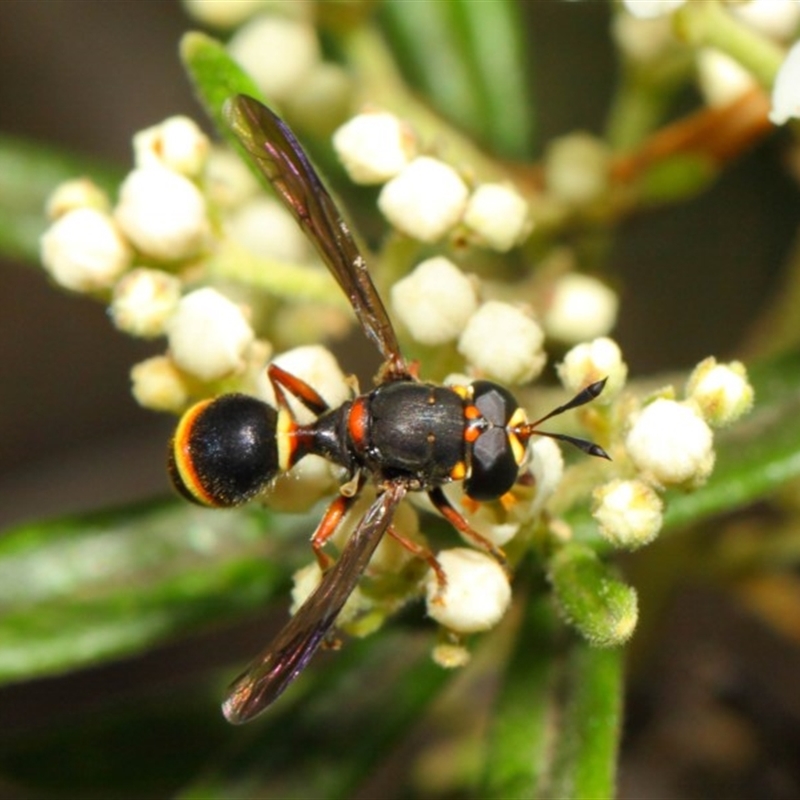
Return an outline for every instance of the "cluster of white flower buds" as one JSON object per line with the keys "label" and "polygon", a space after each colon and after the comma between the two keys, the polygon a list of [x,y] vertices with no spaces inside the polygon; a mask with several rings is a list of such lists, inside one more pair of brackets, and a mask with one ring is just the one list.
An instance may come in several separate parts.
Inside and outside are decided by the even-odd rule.
{"label": "cluster of white flower buds", "polygon": [[525,200],[512,186],[499,183],[481,183],[471,191],[463,177],[450,165],[432,156],[420,153],[414,133],[399,119],[390,113],[381,111],[365,111],[341,126],[334,135],[334,147],[351,180],[360,184],[383,184],[378,200],[379,209],[395,229],[424,243],[434,243],[458,231],[464,232],[472,243],[505,253],[523,241],[531,229],[528,206]]}
{"label": "cluster of white flower buds", "polygon": [[132,369],[133,393],[139,402],[154,409],[179,412],[196,396],[210,393],[220,381],[249,374],[255,364],[261,367],[268,352],[267,344],[257,342],[245,310],[216,289],[206,286],[183,292],[193,268],[205,258],[213,236],[204,178],[210,152],[210,142],[194,122],[184,117],[171,118],[134,136],[135,167],[121,184],[117,204],[113,207],[102,191],[84,178],[58,186],[47,204],[52,223],[41,240],[42,262],[56,283],[74,291],[93,293],[110,302],[110,315],[118,329],[140,338],[167,337],[168,352],[139,363]]}
{"label": "cluster of white flower buds", "polygon": [[300,3],[280,3],[281,8],[253,0],[220,3],[234,12],[219,14],[202,0],[194,0],[194,14],[204,22],[219,27],[236,28],[230,39],[228,47],[230,54],[248,73],[264,94],[283,109],[290,112],[293,119],[321,132],[329,132],[347,112],[353,91],[351,78],[339,64],[324,60],[314,20],[313,5]]}
{"label": "cluster of white flower buds", "polygon": [[[658,493],[667,488],[674,487],[690,490],[706,482],[714,466],[715,456],[712,428],[728,425],[749,411],[753,402],[753,392],[742,363],[719,364],[711,357],[698,364],[688,381],[684,401],[676,400],[672,388],[661,390],[638,409],[629,403],[625,404],[627,418],[624,446],[619,449],[619,461],[628,461],[635,471],[635,477],[614,480],[595,489],[593,514],[605,539],[616,547],[635,549],[649,543],[657,535],[662,523],[663,503]],[[583,348],[597,349],[607,357],[609,348],[601,339]],[[584,362],[585,352],[577,360],[573,354],[567,356],[561,368],[563,376],[568,361]]]}
{"label": "cluster of white flower buds", "polygon": [[[116,205],[87,180],[69,182],[55,191],[47,207],[53,223],[42,239],[42,262],[55,281],[69,290],[92,293],[110,302],[110,315],[117,328],[140,338],[166,337],[167,352],[137,364],[132,371],[134,396],[146,407],[179,413],[195,398],[230,390],[246,390],[274,404],[273,391],[263,370],[272,346],[256,336],[249,309],[208,281],[208,263],[234,244],[258,259],[304,265],[312,259],[308,242],[284,206],[260,195],[252,178],[237,158],[212,148],[194,122],[178,116],[138,134],[134,139],[135,169],[123,180]],[[633,550],[653,540],[662,526],[665,487],[695,488],[707,480],[714,463],[712,427],[726,426],[750,409],[754,397],[742,364],[705,360],[692,373],[681,402],[667,389],[641,403],[624,392],[628,371],[618,344],[608,337],[616,322],[619,298],[603,281],[567,270],[552,279],[536,314],[528,304],[483,298],[479,281],[441,255],[424,260],[390,290],[393,315],[416,342],[429,347],[449,346],[464,358],[470,377],[451,376],[450,382],[462,384],[477,376],[518,387],[538,377],[546,365],[545,335],[572,346],[556,369],[560,379],[572,395],[605,378],[604,393],[578,414],[587,428],[613,450],[614,478],[595,489],[593,514],[602,536],[615,547]],[[524,242],[532,227],[529,203],[511,184],[490,182],[474,185],[448,163],[423,152],[412,129],[391,113],[367,110],[340,126],[332,139],[337,155],[354,183],[381,186],[377,207],[396,230],[429,246],[447,238],[504,253]],[[408,593],[353,591],[338,622],[351,632],[365,634],[416,592],[426,595],[428,614],[457,638],[436,648],[440,664],[461,664],[467,657],[458,637],[496,626],[511,604],[508,572],[491,555],[461,546],[436,554],[440,571],[430,569],[422,577],[412,551],[428,553],[415,506],[407,503],[400,507],[368,570],[374,581],[409,573]],[[308,20],[259,15],[246,22],[231,39],[230,51],[269,96],[302,116],[302,98],[324,95],[331,117],[350,87],[341,70],[323,63],[316,32]],[[553,438],[533,438],[516,487],[497,502],[475,504],[454,483],[447,491],[476,532],[495,547],[506,547],[549,517],[543,512],[561,487],[566,466]],[[608,183],[609,153],[597,140],[578,134],[553,144],[544,163],[549,193],[566,208],[585,206],[600,198]],[[636,617],[635,595],[603,574],[595,553],[573,548],[566,533],[550,576],[556,591],[568,597],[575,574],[593,574],[613,596],[613,631],[600,619],[588,635],[600,643],[619,642],[630,634]],[[268,502],[281,511],[301,511],[340,487],[341,471],[323,459],[310,455],[273,483]],[[333,408],[351,397],[355,388],[328,350],[317,345],[292,349],[274,359],[279,366],[314,387]],[[258,3],[188,2],[198,14],[217,13],[215,25],[231,26],[250,16]],[[298,607],[318,583],[322,574],[317,562],[295,574],[294,603]],[[676,10],[683,1],[635,0],[624,4],[638,19]],[[339,547],[371,498],[367,492],[333,539]],[[776,97],[794,94],[795,79],[776,87]],[[581,617],[580,602],[565,601],[570,618]],[[774,111],[776,119],[799,114],[797,97],[794,111]],[[289,398],[299,419],[309,412]]]}
{"label": "cluster of white flower buds", "polygon": [[446,257],[438,256],[422,262],[408,275],[396,283],[391,292],[391,300],[394,313],[415,340],[426,345],[437,346],[456,341],[458,351],[470,365],[474,373],[509,385],[521,385],[529,382],[540,374],[546,362],[543,330],[530,311],[521,306],[495,300],[479,302],[477,281],[470,278]]}
{"label": "cluster of white flower buds", "polygon": [[[770,119],[776,126],[800,117],[800,43],[796,43],[798,27],[800,23],[800,4],[794,0],[734,0],[725,4],[716,12],[730,15],[730,19],[771,45],[784,46],[796,42],[787,52],[773,85]],[[678,12],[704,11],[690,7],[706,5],[685,0],[621,0],[624,13],[617,14],[614,25],[615,38],[621,50],[634,62],[641,64],[651,63],[677,46],[672,16]],[[759,87],[759,81],[751,68],[715,47],[705,46],[696,48],[697,76],[699,87],[710,106],[726,106]],[[692,23],[688,14],[680,26],[685,35]]]}
{"label": "cluster of white flower buds", "polygon": [[[86,180],[70,182],[56,189],[47,206],[53,223],[42,239],[42,259],[45,267],[59,284],[75,291],[102,293],[115,287],[120,277],[135,265],[155,262],[170,266],[201,256],[210,241],[211,229],[205,197],[197,183],[208,155],[209,141],[194,122],[184,117],[176,117],[136,135],[134,142],[136,167],[123,182],[115,208],[99,189]],[[149,277],[156,283],[150,292],[160,295],[166,282],[151,269],[130,285],[139,297],[148,292],[144,286]],[[139,321],[131,319],[132,306],[120,319],[130,320],[136,329]],[[143,327],[151,330],[149,321]]]}

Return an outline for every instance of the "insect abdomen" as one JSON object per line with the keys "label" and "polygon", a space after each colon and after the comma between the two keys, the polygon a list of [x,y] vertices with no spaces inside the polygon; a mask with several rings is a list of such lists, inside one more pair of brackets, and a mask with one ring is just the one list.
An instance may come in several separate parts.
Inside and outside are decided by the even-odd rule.
{"label": "insect abdomen", "polygon": [[244,503],[260,492],[278,472],[278,456],[276,440],[277,411],[256,398],[241,394],[231,394],[198,403],[184,414],[169,447],[168,470],[175,487],[184,497],[202,505],[228,507]]}

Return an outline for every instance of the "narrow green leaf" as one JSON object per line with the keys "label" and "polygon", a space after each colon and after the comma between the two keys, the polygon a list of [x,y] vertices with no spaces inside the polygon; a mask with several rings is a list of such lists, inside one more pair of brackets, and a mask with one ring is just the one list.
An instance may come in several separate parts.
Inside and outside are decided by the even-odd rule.
{"label": "narrow green leaf", "polygon": [[469,49],[467,55],[473,65],[472,71],[480,97],[486,140],[496,152],[509,157],[523,158],[532,156],[534,146],[533,111],[529,86],[530,61],[526,56],[526,49],[531,43],[523,40],[522,35],[525,29],[516,0],[487,3],[462,0],[458,4],[466,32]]}
{"label": "narrow green leaf", "polygon": [[504,800],[544,798],[575,799],[612,797],[621,717],[622,677],[622,650],[596,650],[577,636],[566,636],[546,595],[538,594],[528,603],[515,648],[504,675],[488,737],[488,751],[479,796]]}
{"label": "narrow green leaf", "polygon": [[509,800],[534,798],[547,771],[547,762],[552,745],[553,728],[551,716],[552,693],[556,678],[558,624],[551,605],[540,595],[529,601],[516,640],[516,646],[505,671],[487,739],[487,755],[478,796],[488,799]]}
{"label": "narrow green leaf", "polygon": [[530,154],[533,146],[532,109],[526,82],[528,71],[518,4],[513,0],[494,0],[490,3],[477,3],[472,0],[452,0],[446,3],[410,3],[403,0],[389,0],[381,5],[381,23],[401,67],[410,82],[427,95],[433,105],[447,117],[493,150],[507,156],[523,157]]}
{"label": "narrow green leaf", "polygon": [[621,724],[623,681],[623,651],[619,649],[605,649],[593,648],[585,642],[576,638],[572,643],[561,673],[564,702],[560,712],[554,751],[552,755],[552,774],[547,790],[539,796],[553,798],[583,800],[602,800],[615,797],[616,763]]}
{"label": "narrow green leaf", "polygon": [[180,48],[181,56],[185,67],[194,85],[198,97],[216,126],[217,130],[232,144],[238,144],[235,138],[230,132],[222,112],[226,99],[238,94],[246,94],[264,102],[263,94],[251,78],[229,55],[224,45],[216,39],[199,32],[189,32],[182,37]]}
{"label": "narrow green leaf", "polygon": [[228,511],[203,510],[176,501],[17,527],[0,537],[0,683],[57,673],[149,648],[206,623],[228,619],[254,609],[262,610],[267,601],[286,586],[287,574],[269,558],[299,526],[307,533],[315,524],[304,517],[280,516],[257,508]]}
{"label": "narrow green leaf", "polygon": [[642,177],[637,187],[642,203],[675,203],[697,195],[706,190],[719,177],[719,169],[711,160],[700,154],[688,153],[664,159],[653,165]]}
{"label": "narrow green leaf", "polygon": [[409,3],[402,0],[387,0],[380,7],[382,25],[394,50],[401,69],[413,85],[424,92],[439,111],[468,131],[481,137],[484,132],[478,96],[467,61],[464,56],[465,44],[456,22],[456,3]]}
{"label": "narrow green leaf", "polygon": [[111,194],[121,177],[121,173],[99,162],[47,146],[0,134],[0,254],[38,264],[39,256],[39,238],[46,228],[45,203],[48,197],[58,185],[68,180],[83,176],[88,177]]}

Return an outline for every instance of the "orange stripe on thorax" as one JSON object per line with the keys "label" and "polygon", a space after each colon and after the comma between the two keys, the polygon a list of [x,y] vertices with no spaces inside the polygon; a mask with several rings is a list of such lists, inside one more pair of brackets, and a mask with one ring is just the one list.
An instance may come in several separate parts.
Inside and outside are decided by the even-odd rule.
{"label": "orange stripe on thorax", "polygon": [[363,450],[367,444],[367,437],[369,422],[369,411],[367,405],[366,396],[359,396],[353,400],[347,419],[347,427],[350,438],[355,447],[359,450]]}

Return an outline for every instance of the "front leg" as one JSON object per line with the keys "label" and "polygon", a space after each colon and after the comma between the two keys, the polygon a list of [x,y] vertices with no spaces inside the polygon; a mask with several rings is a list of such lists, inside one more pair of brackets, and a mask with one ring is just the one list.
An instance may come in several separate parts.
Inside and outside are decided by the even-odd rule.
{"label": "front leg", "polygon": [[477,547],[490,554],[508,574],[509,571],[508,563],[504,552],[492,542],[470,526],[467,521],[448,500],[440,486],[428,491],[428,496],[434,505],[445,518],[456,530]]}

